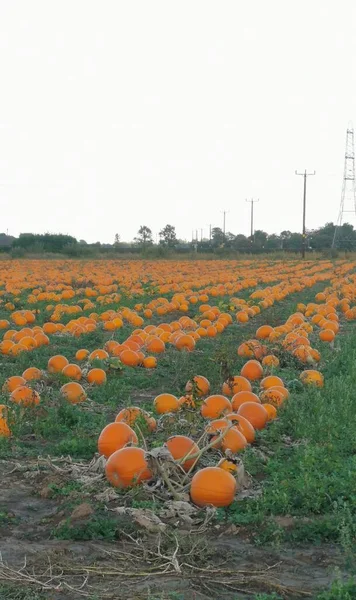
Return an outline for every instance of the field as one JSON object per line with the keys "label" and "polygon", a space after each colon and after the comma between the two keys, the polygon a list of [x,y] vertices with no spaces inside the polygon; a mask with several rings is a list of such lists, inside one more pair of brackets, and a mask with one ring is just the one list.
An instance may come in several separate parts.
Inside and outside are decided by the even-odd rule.
{"label": "field", "polygon": [[[265,600],[303,598],[351,600],[356,598],[355,560],[356,526],[356,263],[347,260],[267,261],[122,261],[16,260],[0,262],[0,598],[5,600],[80,599],[201,600],[211,598]],[[189,447],[174,436],[186,436]],[[119,416],[114,427],[102,431]]]}

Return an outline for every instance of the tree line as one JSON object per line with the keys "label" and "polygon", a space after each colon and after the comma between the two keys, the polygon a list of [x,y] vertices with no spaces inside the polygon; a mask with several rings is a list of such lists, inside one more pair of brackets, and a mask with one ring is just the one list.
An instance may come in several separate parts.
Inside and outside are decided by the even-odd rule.
{"label": "tree line", "polygon": [[[0,232],[0,252],[10,252],[15,256],[46,253],[65,254],[70,256],[93,255],[98,252],[115,253],[121,252],[148,253],[154,249],[158,255],[163,255],[173,251],[178,252],[222,253],[227,252],[252,253],[274,252],[278,251],[293,252],[300,252],[304,243],[302,234],[285,230],[278,234],[268,234],[262,230],[256,230],[253,236],[246,236],[242,234],[224,233],[220,227],[212,227],[209,238],[195,239],[189,242],[177,238],[176,230],[173,225],[167,224],[159,233],[158,243],[154,243],[152,230],[146,225],[141,225],[133,242],[123,242],[117,232],[112,244],[89,244],[84,240],[78,240],[71,235],[46,233],[42,234],[22,233],[17,238]],[[320,251],[329,250],[332,246],[335,233],[335,225],[327,222],[324,226],[307,232],[306,247],[308,251]],[[352,251],[356,249],[356,231],[351,224],[345,224],[337,229],[337,248],[346,251]]]}
{"label": "tree line", "polygon": [[[221,250],[230,250],[245,253],[254,253],[274,251],[284,251],[297,252],[301,251],[303,244],[303,237],[301,233],[285,230],[279,234],[268,234],[262,230],[256,230],[252,236],[246,236],[242,234],[224,233],[222,229],[214,226],[211,230],[209,238],[194,239],[189,243],[198,251],[207,252]],[[336,229],[334,223],[330,222],[317,229],[308,231],[306,238],[306,248],[310,251],[320,251],[332,248],[335,232],[337,231],[336,241],[339,248],[348,251],[354,250],[356,246],[356,231],[351,224],[346,223]],[[173,249],[179,247],[183,242],[177,238],[174,226],[167,224],[159,233],[159,244],[164,247]],[[152,231],[148,226],[141,226],[134,242],[144,248],[154,245]]]}

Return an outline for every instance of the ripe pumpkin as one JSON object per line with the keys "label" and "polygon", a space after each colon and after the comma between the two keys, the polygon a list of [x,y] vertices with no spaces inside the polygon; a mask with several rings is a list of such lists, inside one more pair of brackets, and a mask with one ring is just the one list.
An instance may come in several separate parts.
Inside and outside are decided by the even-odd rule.
{"label": "ripe pumpkin", "polygon": [[43,375],[41,370],[35,367],[29,367],[23,372],[22,376],[26,381],[37,380],[42,379]]}
{"label": "ripe pumpkin", "polygon": [[75,364],[70,364],[70,363],[64,367],[62,371],[62,374],[70,379],[78,381],[82,378],[82,372],[79,366]]}
{"label": "ripe pumpkin", "polygon": [[269,389],[267,388],[272,387],[279,386],[284,387],[284,384],[281,378],[278,377],[273,375],[272,375],[265,377],[260,383],[261,389]]}
{"label": "ripe pumpkin", "polygon": [[88,383],[97,385],[101,385],[105,383],[106,381],[106,374],[104,370],[100,368],[92,368],[87,374],[87,379]]}
{"label": "ripe pumpkin", "polygon": [[250,391],[241,391],[243,392],[239,392],[233,396],[231,403],[232,409],[234,411],[238,411],[239,407],[245,402],[256,402],[260,403],[261,402],[257,395],[254,393]]}
{"label": "ripe pumpkin", "polygon": [[263,404],[267,403],[271,404],[276,407],[281,406],[285,400],[285,396],[281,390],[276,387],[271,387],[264,391],[260,394],[260,399]]}
{"label": "ripe pumpkin", "polygon": [[[225,434],[216,447],[221,448],[222,451],[230,450],[232,453],[236,453],[244,449],[247,445],[247,441],[245,437],[240,430],[232,426]],[[211,441],[217,440],[219,436],[215,436]],[[226,424],[225,429],[229,426]]]}
{"label": "ripe pumpkin", "polygon": [[151,340],[147,342],[146,347],[147,351],[154,354],[160,354],[164,352],[165,350],[165,344],[163,340],[158,337],[154,336]]}
{"label": "ripe pumpkin", "polygon": [[[69,363],[68,359],[64,356],[60,355],[55,355],[50,358],[48,362],[47,368],[50,373],[61,373],[64,367],[69,364]],[[35,340],[36,338],[38,336],[35,336]]]}
{"label": "ripe pumpkin", "polygon": [[333,341],[335,337],[335,332],[330,329],[322,329],[319,334],[319,337],[321,341],[325,342],[329,342],[329,343]]}
{"label": "ripe pumpkin", "polygon": [[189,335],[181,335],[177,340],[175,344],[176,348],[181,351],[189,351],[189,352],[194,350],[196,343],[193,337]]}
{"label": "ripe pumpkin", "polygon": [[102,431],[98,440],[98,450],[101,455],[108,457],[116,451],[122,448],[128,444],[138,444],[138,439],[136,434],[130,426],[123,422],[115,422],[107,425]]}
{"label": "ripe pumpkin", "polygon": [[85,349],[81,349],[77,351],[75,355],[76,360],[81,361],[83,361],[87,359],[89,355],[89,350]]}
{"label": "ripe pumpkin", "polygon": [[216,432],[221,431],[231,424],[229,422],[226,418],[219,418],[211,421],[206,425],[205,429],[206,433],[210,434],[211,435],[215,435]]}
{"label": "ripe pumpkin", "polygon": [[211,505],[217,507],[223,507],[228,506],[233,502],[237,487],[236,479],[227,471],[218,467],[207,467],[198,471],[192,478],[190,490],[190,495],[192,502],[198,506],[203,507]]}
{"label": "ripe pumpkin", "polygon": [[248,360],[242,368],[240,374],[241,372],[241,376],[245,377],[249,380],[251,381],[255,381],[263,378],[263,368],[261,364],[261,363],[256,360]]}
{"label": "ripe pumpkin", "polygon": [[309,369],[311,370],[304,370],[300,375],[300,379],[304,385],[312,385],[318,387],[323,387],[324,385],[324,377],[322,373],[316,370],[315,370]]}
{"label": "ripe pumpkin", "polygon": [[194,466],[198,459],[196,456],[193,458],[189,457],[195,455],[199,452],[199,446],[190,438],[186,436],[180,435],[176,435],[171,437],[167,440],[166,445],[171,454],[175,460],[179,460],[188,457],[180,464],[187,473],[193,466]]}
{"label": "ripe pumpkin", "polygon": [[0,405],[0,437],[10,437],[11,433],[9,427],[8,428],[7,415],[7,407],[4,405]]}
{"label": "ripe pumpkin", "polygon": [[235,461],[230,458],[222,458],[217,465],[217,467],[229,472],[230,473],[234,476],[236,475],[238,471],[238,467]]}
{"label": "ripe pumpkin", "polygon": [[276,418],[277,416],[277,410],[274,405],[268,403],[264,403],[263,406],[266,411],[267,411],[268,417],[268,421],[270,421]]}
{"label": "ripe pumpkin", "polygon": [[246,439],[248,443],[253,443],[255,439],[255,430],[251,423],[247,419],[241,415],[234,413],[226,415],[226,419],[233,422],[236,428],[243,434]]}
{"label": "ripe pumpkin", "polygon": [[152,369],[157,367],[157,360],[156,358],[152,356],[148,356],[143,359],[143,367],[147,369]]}
{"label": "ripe pumpkin", "polygon": [[232,378],[225,381],[222,387],[222,394],[226,396],[232,396],[242,391],[252,391],[251,383],[246,377],[238,376],[233,376]]}
{"label": "ripe pumpkin", "polygon": [[2,390],[4,393],[13,392],[17,387],[26,385],[26,381],[24,377],[18,376],[12,376],[8,378],[7,378],[4,384],[3,385]]}
{"label": "ripe pumpkin", "polygon": [[115,422],[124,422],[128,424],[131,428],[135,423],[137,419],[142,418],[146,421],[148,428],[152,431],[156,429],[156,420],[152,417],[144,410],[138,407],[128,407],[130,408],[125,408],[121,410],[115,418]]}
{"label": "ripe pumpkin", "polygon": [[95,360],[105,360],[109,358],[109,353],[102,349],[96,349],[91,352],[89,356],[89,361],[92,362]]}
{"label": "ripe pumpkin", "polygon": [[178,399],[179,407],[180,408],[188,408],[193,409],[196,407],[196,403],[191,394],[184,394],[186,395],[182,396]]}
{"label": "ripe pumpkin", "polygon": [[87,396],[86,392],[80,384],[76,382],[70,382],[65,384],[61,387],[60,392],[64,398],[66,398],[71,404],[75,404],[80,403],[86,400]]}
{"label": "ripe pumpkin", "polygon": [[192,378],[193,379],[188,381],[185,387],[185,391],[190,394],[194,390],[195,394],[200,397],[205,396],[209,393],[210,389],[210,384],[207,378],[203,376],[197,375]]}
{"label": "ripe pumpkin", "polygon": [[113,452],[110,456],[105,467],[105,473],[108,480],[114,487],[123,488],[127,488],[138,484],[144,481],[152,478],[152,474],[148,467],[144,450],[140,448],[132,447],[126,447]]}
{"label": "ripe pumpkin", "polygon": [[119,356],[122,363],[127,366],[136,367],[140,362],[140,358],[139,354],[135,351],[131,349],[126,349],[121,352]]}
{"label": "ripe pumpkin", "polygon": [[238,410],[238,414],[243,416],[251,423],[254,428],[259,430],[265,428],[268,418],[268,414],[263,405],[255,402],[246,402],[240,406]]}
{"label": "ripe pumpkin", "polygon": [[179,402],[177,397],[172,394],[164,393],[157,396],[154,400],[154,406],[157,413],[160,414],[168,413],[177,411],[179,407]]}
{"label": "ripe pumpkin", "polygon": [[260,327],[259,327],[256,332],[256,338],[259,339],[268,339],[270,335],[274,330],[273,327],[272,327],[268,325],[264,325]]}
{"label": "ripe pumpkin", "polygon": [[221,416],[232,411],[231,403],[225,396],[221,395],[212,395],[205,399],[201,407],[201,415],[205,418],[212,419],[216,419]]}
{"label": "ripe pumpkin", "polygon": [[40,396],[36,391],[25,385],[23,385],[16,388],[11,394],[10,399],[17,404],[24,406],[31,406],[38,405],[40,401]]}
{"label": "ripe pumpkin", "polygon": [[271,355],[273,354],[265,356],[262,360],[262,364],[263,366],[272,367],[278,367],[280,363],[279,359],[275,355]]}

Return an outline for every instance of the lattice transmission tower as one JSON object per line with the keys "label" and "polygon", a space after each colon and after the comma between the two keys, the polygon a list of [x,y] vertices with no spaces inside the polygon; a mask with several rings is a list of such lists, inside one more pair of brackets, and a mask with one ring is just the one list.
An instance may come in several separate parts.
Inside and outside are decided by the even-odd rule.
{"label": "lattice transmission tower", "polygon": [[353,233],[353,227],[356,227],[356,198],[355,175],[355,160],[354,137],[354,130],[352,124],[349,124],[346,134],[346,144],[344,164],[344,171],[339,215],[335,229],[332,246],[332,248],[336,248],[348,250],[354,249],[356,245],[356,234]]}

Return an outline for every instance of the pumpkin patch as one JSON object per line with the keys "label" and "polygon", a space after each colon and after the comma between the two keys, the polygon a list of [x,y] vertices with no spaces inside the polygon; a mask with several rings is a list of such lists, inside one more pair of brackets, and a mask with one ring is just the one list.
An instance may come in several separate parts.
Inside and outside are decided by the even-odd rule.
{"label": "pumpkin patch", "polygon": [[[17,261],[16,266],[4,260],[0,281],[0,353],[1,361],[0,450],[5,447],[4,455],[41,461],[60,478],[70,477],[65,485],[51,482],[43,494],[57,494],[72,507],[80,497],[83,504],[103,507],[99,538],[113,514],[139,516],[141,525],[156,518],[149,526],[160,532],[173,527],[211,527],[214,533],[232,521],[248,535],[257,535],[270,525],[269,514],[285,508],[278,494],[286,498],[293,483],[286,463],[309,442],[291,435],[301,407],[308,428],[318,421],[312,411],[323,406],[324,394],[332,394],[332,380],[339,370],[338,355],[356,320],[356,265],[347,261],[330,262],[254,261],[148,261],[48,261],[45,272],[40,261]],[[279,474],[274,469],[274,455],[283,451],[287,458],[280,461],[280,489],[266,509],[264,502]],[[318,438],[319,449],[332,452],[332,429],[325,428],[325,435]],[[69,515],[53,528],[65,536],[76,520]],[[266,523],[254,523],[263,509]]]}

